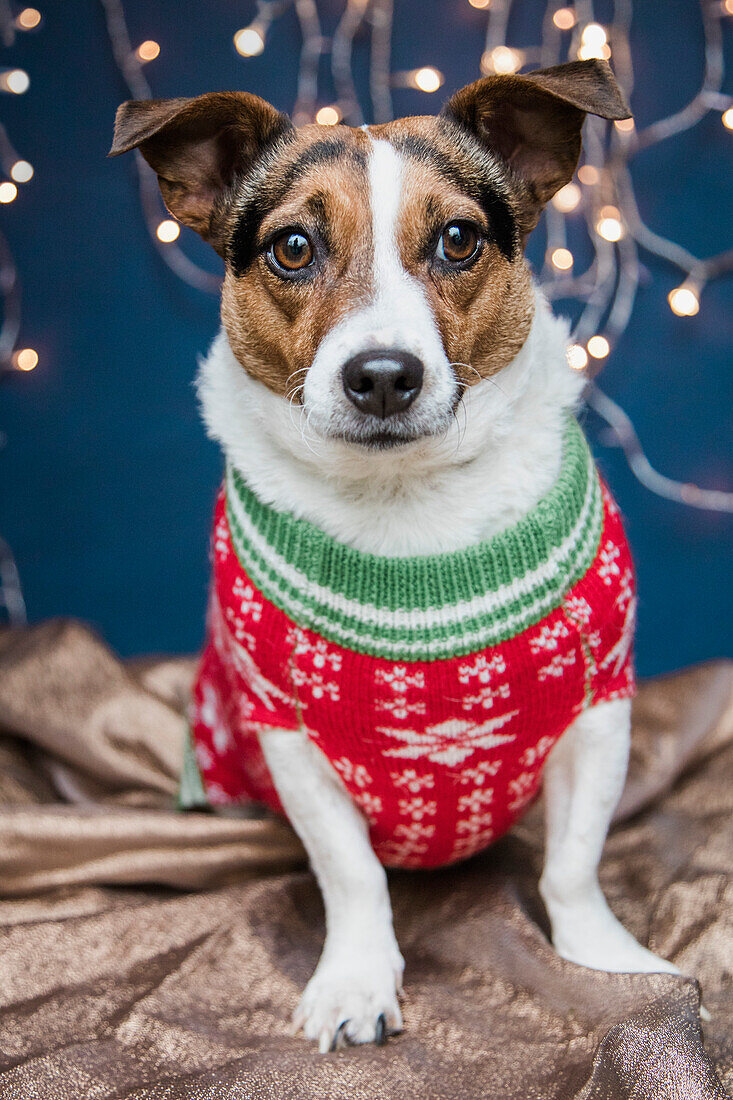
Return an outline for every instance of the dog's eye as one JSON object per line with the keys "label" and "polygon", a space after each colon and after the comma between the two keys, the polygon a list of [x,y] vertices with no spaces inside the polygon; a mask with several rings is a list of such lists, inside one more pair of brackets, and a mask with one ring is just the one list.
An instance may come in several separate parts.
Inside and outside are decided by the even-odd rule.
{"label": "dog's eye", "polygon": [[472,258],[477,254],[480,243],[479,230],[469,222],[457,221],[446,226],[439,240],[436,252],[439,259],[455,264],[464,263]]}
{"label": "dog's eye", "polygon": [[274,266],[288,272],[299,271],[307,267],[313,262],[314,254],[313,246],[305,234],[296,230],[290,230],[283,233],[273,241],[268,251],[268,255]]}

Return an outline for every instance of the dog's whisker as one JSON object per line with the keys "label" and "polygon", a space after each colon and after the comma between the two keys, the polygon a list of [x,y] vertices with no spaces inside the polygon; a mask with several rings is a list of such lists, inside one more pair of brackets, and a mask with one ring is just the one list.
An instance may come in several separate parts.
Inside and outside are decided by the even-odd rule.
{"label": "dog's whisker", "polygon": [[291,373],[288,377],[286,384],[286,388],[296,379],[297,379],[299,375],[303,375],[307,374],[309,367],[304,367],[296,370]]}
{"label": "dog's whisker", "polygon": [[[294,430],[299,431],[299,427],[295,424],[294,415],[294,403],[298,395],[298,389],[296,387],[291,394],[288,403],[290,420]],[[302,419],[303,406],[300,403],[299,407]]]}
{"label": "dog's whisker", "polygon": [[[311,446],[306,434],[310,429],[310,419],[313,412],[313,407],[306,412],[304,406],[301,406],[301,423],[300,432],[303,443],[316,458],[321,457],[321,454]],[[317,443],[317,437],[311,434],[311,440]],[[303,415],[305,413],[305,426],[302,425]]]}
{"label": "dog's whisker", "polygon": [[461,444],[462,444],[466,436],[468,428],[468,412],[465,404],[462,400],[456,410],[456,417],[458,421],[458,409],[461,408],[463,415],[463,428],[459,446]]}
{"label": "dog's whisker", "polygon": [[[311,452],[316,457],[320,457],[318,453],[311,445],[306,436],[306,430],[309,426],[309,412],[306,420],[306,426],[303,425],[303,418],[305,413],[305,409],[302,403],[299,406],[300,422],[297,426],[293,417],[294,407],[294,403],[299,394],[302,399],[303,391],[302,385],[295,388],[291,394],[289,400],[289,411],[291,423],[295,430],[299,432],[302,442]],[[314,441],[316,437],[312,437]]]}
{"label": "dog's whisker", "polygon": [[506,393],[498,383],[492,376],[483,375],[474,367],[470,364],[456,361],[448,364],[452,367],[462,367],[472,371],[477,377],[479,381],[486,381],[490,383],[502,393],[505,397],[509,396]]}
{"label": "dog's whisker", "polygon": [[[456,427],[457,437],[454,454],[458,453],[467,433],[467,411],[464,403],[461,399],[452,410],[452,419],[455,423]],[[463,426],[461,426],[461,420],[459,414],[459,407],[463,411]],[[465,392],[466,387],[463,385],[463,392]]]}

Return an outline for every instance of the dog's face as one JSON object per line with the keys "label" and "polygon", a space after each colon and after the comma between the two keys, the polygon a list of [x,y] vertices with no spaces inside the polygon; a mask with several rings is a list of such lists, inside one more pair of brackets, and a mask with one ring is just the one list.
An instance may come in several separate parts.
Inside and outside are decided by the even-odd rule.
{"label": "dog's face", "polygon": [[113,155],[137,146],[158,174],[163,195],[171,212],[210,241],[226,262],[221,316],[233,351],[245,371],[286,400],[301,403],[311,432],[362,447],[383,448],[445,433],[465,389],[508,365],[524,343],[532,320],[533,294],[523,246],[546,201],[572,177],[580,151],[580,131],[586,111],[612,119],[629,116],[608,64],[588,60],[518,77],[487,77],[455,94],[439,117],[418,117],[367,128],[307,126],[297,129],[268,103],[245,93],[212,93],[194,99],[130,102],[119,108]]}

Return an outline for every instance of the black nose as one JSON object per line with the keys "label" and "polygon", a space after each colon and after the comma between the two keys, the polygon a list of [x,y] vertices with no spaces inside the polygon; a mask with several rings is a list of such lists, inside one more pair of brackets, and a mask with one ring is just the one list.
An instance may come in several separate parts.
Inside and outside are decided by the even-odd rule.
{"label": "black nose", "polygon": [[344,390],[350,401],[360,410],[381,418],[385,418],[407,409],[417,397],[422,387],[423,366],[420,360],[410,353],[393,349],[374,349],[359,353],[347,361],[342,368],[342,378]]}

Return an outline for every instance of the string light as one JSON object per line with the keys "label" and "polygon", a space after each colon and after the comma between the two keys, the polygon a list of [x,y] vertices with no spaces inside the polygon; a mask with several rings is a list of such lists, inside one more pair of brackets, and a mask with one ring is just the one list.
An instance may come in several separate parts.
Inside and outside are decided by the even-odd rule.
{"label": "string light", "polygon": [[234,39],[234,44],[236,49],[239,54],[245,57],[252,57],[260,55],[264,51],[265,45],[265,34],[261,27],[253,23],[251,26],[243,28],[236,32]]}
{"label": "string light", "polygon": [[733,130],[733,106],[724,111],[721,117],[723,125],[728,129]]}
{"label": "string light", "polygon": [[607,357],[610,352],[610,343],[603,335],[594,335],[588,340],[587,349],[591,356],[597,359],[601,359]]}
{"label": "string light", "polygon": [[607,35],[604,27],[597,23],[589,23],[583,29],[581,36],[581,44],[578,50],[577,55],[580,60],[587,60],[596,58],[608,60],[612,54],[607,42]]}
{"label": "string light", "polygon": [[611,48],[607,43],[600,46],[590,45],[581,45],[577,54],[578,59],[583,60],[597,59],[610,60],[611,56]]}
{"label": "string light", "polygon": [[22,348],[13,353],[12,362],[16,369],[26,372],[30,372],[37,366],[39,359],[37,352],[31,348]]}
{"label": "string light", "polygon": [[432,93],[438,90],[443,84],[445,78],[441,72],[431,67],[424,67],[414,71],[414,85],[420,90],[427,93]]}
{"label": "string light", "polygon": [[157,58],[160,53],[160,46],[155,40],[145,40],[138,48],[136,52],[139,59],[144,62],[148,62]]}
{"label": "string light", "polygon": [[[0,324],[0,375],[13,370],[31,372],[38,365],[38,353],[32,348],[15,348],[22,326],[21,287],[16,264],[9,243],[0,231],[0,294],[2,298],[2,320]],[[10,625],[21,626],[27,622],[27,611],[17,565],[9,544],[0,535],[0,610]],[[4,126],[0,122],[0,161],[15,182],[6,181],[0,182],[0,202],[6,204],[15,200],[18,192],[15,184],[27,182],[33,175],[33,165],[19,157]],[[5,45],[12,45],[15,29],[30,32],[41,24],[41,15],[36,8],[22,8],[13,19],[11,4],[5,0],[0,17]],[[23,69],[0,70],[0,91],[21,95],[30,87],[30,78]]]}
{"label": "string light", "polygon": [[579,344],[571,344],[567,349],[566,353],[568,364],[573,370],[582,371],[588,365],[588,356],[584,347]]}
{"label": "string light", "polygon": [[562,271],[566,271],[572,268],[574,261],[572,253],[566,248],[562,247],[553,250],[551,256],[551,261],[554,267]]}
{"label": "string light", "polygon": [[316,114],[315,120],[318,124],[326,126],[332,126],[338,124],[342,116],[340,110],[335,105],[330,105],[320,108]]}
{"label": "string light", "polygon": [[159,240],[164,243],[172,243],[179,237],[180,231],[180,225],[175,221],[170,219],[166,219],[159,224],[156,230],[156,234]]}
{"label": "string light", "polygon": [[523,54],[518,50],[502,45],[485,52],[481,59],[481,71],[488,75],[492,73],[503,74],[510,74],[519,70],[523,63]]}
{"label": "string light", "polygon": [[584,45],[591,47],[600,47],[607,43],[607,34],[605,28],[600,24],[591,22],[584,27],[581,33],[581,40]]}
{"label": "string light", "polygon": [[24,183],[29,181],[33,177],[34,171],[33,167],[27,160],[17,160],[12,166],[10,170],[11,178],[17,183]]}
{"label": "string light", "polygon": [[40,25],[42,17],[40,12],[36,8],[29,7],[22,10],[17,16],[15,22],[17,27],[22,30],[31,30],[36,28]]}
{"label": "string light", "polygon": [[624,235],[624,229],[618,209],[615,206],[607,205],[601,208],[598,219],[596,223],[596,229],[598,233],[604,240],[614,243],[622,239]]}
{"label": "string light", "polygon": [[28,73],[24,70],[17,68],[3,71],[0,75],[0,89],[17,95],[24,94],[30,86],[30,79]]}
{"label": "string light", "polygon": [[672,312],[681,317],[688,317],[696,315],[699,311],[699,299],[698,294],[692,286],[684,284],[673,289],[668,296],[668,301]]}
{"label": "string light", "polygon": [[583,164],[578,170],[578,178],[585,186],[592,186],[597,184],[600,178],[600,174],[597,168],[589,164]]}
{"label": "string light", "polygon": [[568,7],[564,7],[556,10],[553,16],[553,22],[558,29],[563,30],[569,30],[574,26],[577,20],[574,10]]}
{"label": "string light", "polygon": [[469,4],[473,7],[477,9],[484,10],[490,7],[491,0],[469,0]]}
{"label": "string light", "polygon": [[552,202],[556,209],[564,213],[569,213],[576,209],[580,202],[582,197],[580,189],[575,183],[571,182],[562,187],[553,197]]}

